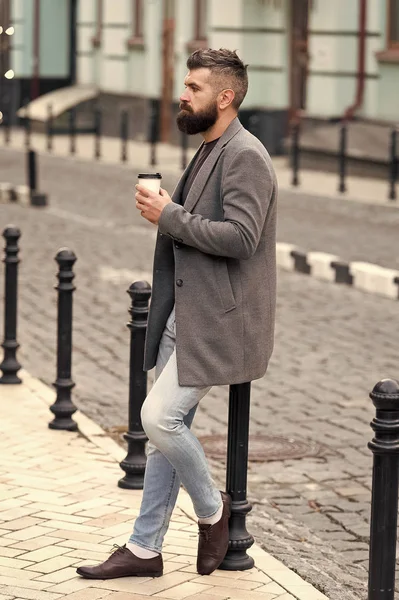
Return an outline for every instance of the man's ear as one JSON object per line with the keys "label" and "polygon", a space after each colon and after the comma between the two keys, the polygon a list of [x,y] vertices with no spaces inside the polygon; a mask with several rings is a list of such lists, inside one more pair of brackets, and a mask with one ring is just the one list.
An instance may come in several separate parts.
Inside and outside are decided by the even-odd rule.
{"label": "man's ear", "polygon": [[223,110],[229,107],[232,103],[235,97],[235,92],[231,89],[225,89],[220,93],[219,106],[220,109]]}

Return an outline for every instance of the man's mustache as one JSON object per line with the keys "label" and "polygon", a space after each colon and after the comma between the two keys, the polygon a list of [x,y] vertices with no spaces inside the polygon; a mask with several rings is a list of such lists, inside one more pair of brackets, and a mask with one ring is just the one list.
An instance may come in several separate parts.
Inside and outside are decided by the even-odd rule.
{"label": "man's mustache", "polygon": [[186,110],[188,112],[193,112],[191,107],[189,105],[182,103],[181,102],[179,106],[180,110]]}

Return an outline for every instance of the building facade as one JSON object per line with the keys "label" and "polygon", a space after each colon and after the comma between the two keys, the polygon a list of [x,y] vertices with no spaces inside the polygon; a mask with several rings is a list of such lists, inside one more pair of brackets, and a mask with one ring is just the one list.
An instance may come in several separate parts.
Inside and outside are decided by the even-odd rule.
{"label": "building facade", "polygon": [[165,141],[176,137],[174,119],[185,73],[187,56],[197,47],[234,48],[249,66],[250,88],[240,113],[244,125],[253,130],[275,154],[281,154],[289,120],[304,115],[320,121],[356,116],[363,119],[394,122],[398,120],[399,66],[399,0],[56,0],[0,0],[0,5],[7,6],[7,25],[15,28],[12,41],[8,40],[7,66],[25,91],[39,85],[41,93],[60,85],[76,84],[96,86],[100,93],[100,102],[109,119],[109,131],[117,110],[130,108],[133,113],[131,124],[134,137],[147,137],[150,110],[156,110],[160,138]]}

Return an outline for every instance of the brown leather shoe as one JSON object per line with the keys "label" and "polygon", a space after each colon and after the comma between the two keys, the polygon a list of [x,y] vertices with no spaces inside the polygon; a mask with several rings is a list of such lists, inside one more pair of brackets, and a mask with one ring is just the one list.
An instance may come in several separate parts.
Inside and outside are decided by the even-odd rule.
{"label": "brown leather shoe", "polygon": [[160,577],[163,573],[163,567],[162,554],[150,559],[142,559],[137,557],[125,546],[118,546],[111,556],[101,564],[93,566],[82,566],[77,568],[76,572],[83,577],[89,579],[99,579],[103,580],[116,578],[133,576],[142,577]]}
{"label": "brown leather shoe", "polygon": [[228,523],[231,512],[231,499],[228,494],[221,492],[223,507],[222,517],[216,524],[212,525],[199,524],[199,539],[197,563],[197,572],[201,575],[209,575],[220,566],[228,550],[229,534],[229,527]]}

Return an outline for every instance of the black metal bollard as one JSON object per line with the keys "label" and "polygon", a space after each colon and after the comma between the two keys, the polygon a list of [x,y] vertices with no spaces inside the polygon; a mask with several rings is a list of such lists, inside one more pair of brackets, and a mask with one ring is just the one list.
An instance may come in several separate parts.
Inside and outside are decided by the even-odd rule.
{"label": "black metal bollard", "polygon": [[94,154],[96,160],[101,158],[101,136],[102,116],[101,112],[97,107],[94,111],[95,134],[95,150]]}
{"label": "black metal bollard", "polygon": [[5,110],[4,109],[3,116],[4,138],[4,142],[7,147],[10,143],[10,109],[8,108],[9,109]]}
{"label": "black metal bollard", "polygon": [[29,149],[31,145],[31,120],[29,115],[28,108],[26,108],[25,125],[25,146],[28,150]]}
{"label": "black metal bollard", "polygon": [[28,185],[30,192],[30,205],[39,207],[46,206],[48,202],[47,194],[38,191],[37,158],[37,152],[31,149],[27,153],[27,173]]}
{"label": "black metal bollard", "polygon": [[16,353],[19,347],[17,340],[17,316],[18,284],[18,268],[19,260],[18,256],[19,250],[18,243],[21,233],[17,227],[10,225],[2,232],[6,242],[4,264],[5,262],[5,288],[4,299],[5,303],[4,324],[4,341],[2,345],[4,352],[4,357],[3,361],[0,365],[0,369],[3,374],[0,380],[1,384],[20,384],[22,380],[18,377],[17,373],[21,366],[16,357]]}
{"label": "black metal bollard", "polygon": [[52,152],[53,146],[53,119],[52,104],[49,104],[48,107],[47,129],[47,150],[49,153]]}
{"label": "black metal bollard", "polygon": [[183,171],[187,168],[188,162],[188,158],[187,154],[188,148],[188,135],[182,131],[181,136],[182,157],[182,160],[181,167]]}
{"label": "black metal bollard", "polygon": [[299,123],[294,123],[292,127],[292,132],[291,155],[292,178],[291,185],[294,186],[299,186],[299,143],[300,127]]}
{"label": "black metal bollard", "polygon": [[60,430],[77,431],[77,423],[71,418],[73,413],[77,410],[71,399],[71,391],[75,384],[71,377],[72,347],[72,295],[75,288],[73,281],[74,277],[73,266],[76,260],[75,254],[67,248],[59,249],[55,259],[60,267],[57,275],[59,282],[55,289],[58,290],[57,344],[57,376],[54,385],[57,391],[56,402],[49,408],[55,417],[49,424],[49,428]]}
{"label": "black metal bollard", "polygon": [[28,180],[28,184],[31,194],[37,190],[37,173],[36,152],[33,150],[29,150],[27,154],[27,166]]}
{"label": "black metal bollard", "polygon": [[370,395],[376,410],[376,416],[372,421],[371,426],[375,433],[373,440],[368,445],[374,454],[373,469],[371,510],[368,600],[394,600],[395,584],[398,497],[399,436],[399,382],[391,379],[386,379],[377,383]]}
{"label": "black metal bollard", "polygon": [[229,524],[230,531],[229,540],[229,549],[219,569],[226,570],[246,570],[254,567],[254,560],[245,551],[253,545],[254,539],[248,532],[246,528],[246,515],[253,509],[246,496],[247,489],[248,438],[249,434],[250,400],[251,382],[230,386],[229,401],[228,442],[227,456],[226,489],[232,498],[232,512]]}
{"label": "black metal bollard", "polygon": [[389,200],[397,200],[396,187],[398,172],[398,167],[397,144],[397,130],[396,128],[392,130],[390,140],[390,177],[389,182],[390,186],[389,193]]}
{"label": "black metal bollard", "polygon": [[345,193],[347,190],[345,181],[346,179],[346,173],[347,135],[347,124],[343,122],[340,129],[339,152],[338,156],[339,160],[339,184],[338,191],[341,193]]}
{"label": "black metal bollard", "polygon": [[128,111],[122,111],[121,116],[120,132],[121,142],[121,162],[126,162],[128,158],[127,150],[128,134]]}
{"label": "black metal bollard", "polygon": [[140,414],[142,406],[147,394],[147,375],[143,370],[144,347],[147,325],[149,305],[149,301],[151,294],[151,287],[147,282],[139,281],[132,284],[128,290],[131,300],[131,307],[129,311],[132,320],[127,325],[131,331],[130,348],[129,404],[129,429],[124,438],[128,444],[128,452],[126,458],[120,463],[120,467],[126,474],[118,483],[119,487],[127,489],[143,489],[146,462],[145,445],[147,438],[142,426]]}
{"label": "black metal bollard", "polygon": [[156,146],[158,135],[157,113],[156,106],[156,101],[151,99],[150,104],[150,113],[149,132],[150,154],[150,166],[157,166]]}
{"label": "black metal bollard", "polygon": [[75,108],[71,108],[69,112],[69,125],[70,147],[70,155],[74,155],[76,151],[76,113]]}

